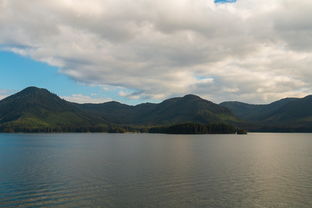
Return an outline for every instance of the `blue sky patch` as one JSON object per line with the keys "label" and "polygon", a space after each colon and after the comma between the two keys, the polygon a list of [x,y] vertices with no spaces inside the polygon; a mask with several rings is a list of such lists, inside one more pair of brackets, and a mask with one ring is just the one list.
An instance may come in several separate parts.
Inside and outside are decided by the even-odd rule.
{"label": "blue sky patch", "polygon": [[47,89],[56,94],[60,96],[69,96],[73,95],[78,94],[100,98],[111,98],[111,99],[130,104],[136,104],[142,102],[142,100],[130,100],[125,97],[118,96],[119,89],[113,88],[108,90],[104,90],[99,87],[95,86],[88,86],[78,82],[61,73],[58,72],[58,68],[49,65],[44,63],[33,60],[30,58],[21,56],[14,53],[2,51],[0,49],[0,70],[1,74],[0,79],[0,92],[4,90],[11,93],[10,94],[15,93],[25,88],[30,86],[34,86]]}
{"label": "blue sky patch", "polygon": [[234,3],[238,0],[214,0],[215,3]]}

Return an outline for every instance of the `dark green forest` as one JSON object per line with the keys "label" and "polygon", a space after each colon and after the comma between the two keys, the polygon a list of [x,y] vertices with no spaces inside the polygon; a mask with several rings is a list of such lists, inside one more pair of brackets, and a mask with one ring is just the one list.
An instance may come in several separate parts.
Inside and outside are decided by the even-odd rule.
{"label": "dark green forest", "polygon": [[149,129],[149,133],[156,133],[175,134],[233,134],[237,132],[236,128],[234,126],[226,124],[208,124],[190,123],[186,123],[184,124],[178,124],[169,126],[155,127]]}
{"label": "dark green forest", "polygon": [[219,104],[203,99],[195,95],[189,95],[168,99],[158,104],[152,103],[145,103],[133,106],[120,103],[115,101],[99,104],[80,104],[69,102],[50,92],[48,90],[34,87],[29,87],[0,101],[0,132],[98,132],[121,133],[125,132],[158,133],[204,134],[217,133],[235,133],[237,129],[244,130],[262,132],[312,132],[312,96],[308,96],[304,98],[287,98],[265,105],[254,105],[238,102],[226,102]]}

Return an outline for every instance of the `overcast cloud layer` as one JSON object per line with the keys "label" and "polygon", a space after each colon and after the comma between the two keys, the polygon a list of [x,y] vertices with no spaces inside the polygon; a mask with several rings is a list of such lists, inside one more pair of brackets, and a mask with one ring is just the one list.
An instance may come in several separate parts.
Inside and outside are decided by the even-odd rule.
{"label": "overcast cloud layer", "polygon": [[312,93],[312,72],[310,68],[312,61],[312,0],[274,0],[270,1],[248,0],[240,0],[233,4],[215,4],[213,0],[63,0],[0,0],[0,42],[2,49],[18,53],[60,68],[61,72],[82,83],[107,87],[121,87],[119,95],[135,99],[160,99],[190,93],[194,93],[216,102],[227,100],[241,100],[254,103],[270,101],[289,96],[299,97]]}

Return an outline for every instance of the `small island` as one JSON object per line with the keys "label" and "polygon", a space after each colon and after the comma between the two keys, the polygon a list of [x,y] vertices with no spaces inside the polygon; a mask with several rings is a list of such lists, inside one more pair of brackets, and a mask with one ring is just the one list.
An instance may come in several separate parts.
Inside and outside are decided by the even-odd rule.
{"label": "small island", "polygon": [[243,129],[237,129],[236,133],[239,135],[246,135],[247,134],[247,130]]}
{"label": "small island", "polygon": [[234,126],[226,124],[221,123],[217,124],[210,124],[190,123],[186,123],[182,124],[177,124],[168,126],[154,127],[149,129],[149,133],[156,133],[175,134],[235,134],[236,130]]}

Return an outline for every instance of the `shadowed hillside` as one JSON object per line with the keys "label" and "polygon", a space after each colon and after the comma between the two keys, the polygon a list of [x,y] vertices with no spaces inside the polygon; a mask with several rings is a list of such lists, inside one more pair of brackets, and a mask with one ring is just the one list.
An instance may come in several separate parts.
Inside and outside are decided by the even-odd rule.
{"label": "shadowed hillside", "polygon": [[41,129],[67,129],[83,127],[90,127],[106,122],[101,118],[100,118],[95,115],[90,115],[83,111],[76,105],[66,101],[51,93],[45,89],[41,89],[34,87],[29,87],[18,93],[8,97],[0,101],[0,123],[2,129]]}
{"label": "shadowed hillside", "polygon": [[219,105],[226,107],[232,111],[236,116],[245,121],[245,126],[252,126],[253,129],[257,129],[262,131],[301,131],[303,132],[308,131],[312,131],[312,96],[308,96],[303,98],[288,98],[277,101],[267,105],[254,105],[238,102],[224,102]]}
{"label": "shadowed hillside", "polygon": [[[173,129],[168,127],[179,125],[178,127],[190,127],[187,125],[180,125],[188,123],[196,126],[205,125],[232,125],[239,128],[247,129],[253,131],[298,131],[305,132],[312,131],[312,96],[308,96],[304,98],[288,98],[277,101],[267,105],[254,105],[238,102],[224,102],[219,105],[201,98],[195,95],[189,95],[169,99],[157,104],[149,103],[145,103],[133,106],[119,103],[114,101],[100,104],[82,104],[72,103],[64,100],[47,90],[34,87],[30,87],[19,92],[0,101],[0,131],[11,132],[17,131],[20,132],[81,132],[89,131],[100,132],[124,132],[128,131],[143,132],[148,132],[150,128],[160,127],[169,129],[168,133]],[[206,132],[213,132],[204,127]]]}
{"label": "shadowed hillside", "polygon": [[29,87],[20,92],[6,98],[0,101],[0,130],[3,131],[114,131],[120,132],[132,130],[135,131],[148,131],[142,130],[154,125],[168,125],[188,122],[203,123],[233,123],[239,120],[226,108],[213,103],[194,95],[188,95],[181,98],[174,98],[166,100],[159,104],[155,104],[147,103],[134,106],[127,105],[116,102],[109,102],[101,104],[78,104],[69,102],[64,100],[44,89],[33,87]]}
{"label": "shadowed hillside", "polygon": [[218,105],[194,95],[187,95],[183,97],[169,99],[157,104],[146,103],[134,106],[130,106],[118,103],[119,102],[110,102],[102,104],[87,104],[81,105],[82,109],[89,112],[95,113],[103,118],[107,119],[114,123],[125,124],[150,125],[167,124],[172,124],[184,122],[195,122],[200,123],[221,122],[231,123],[239,121],[227,108]]}

